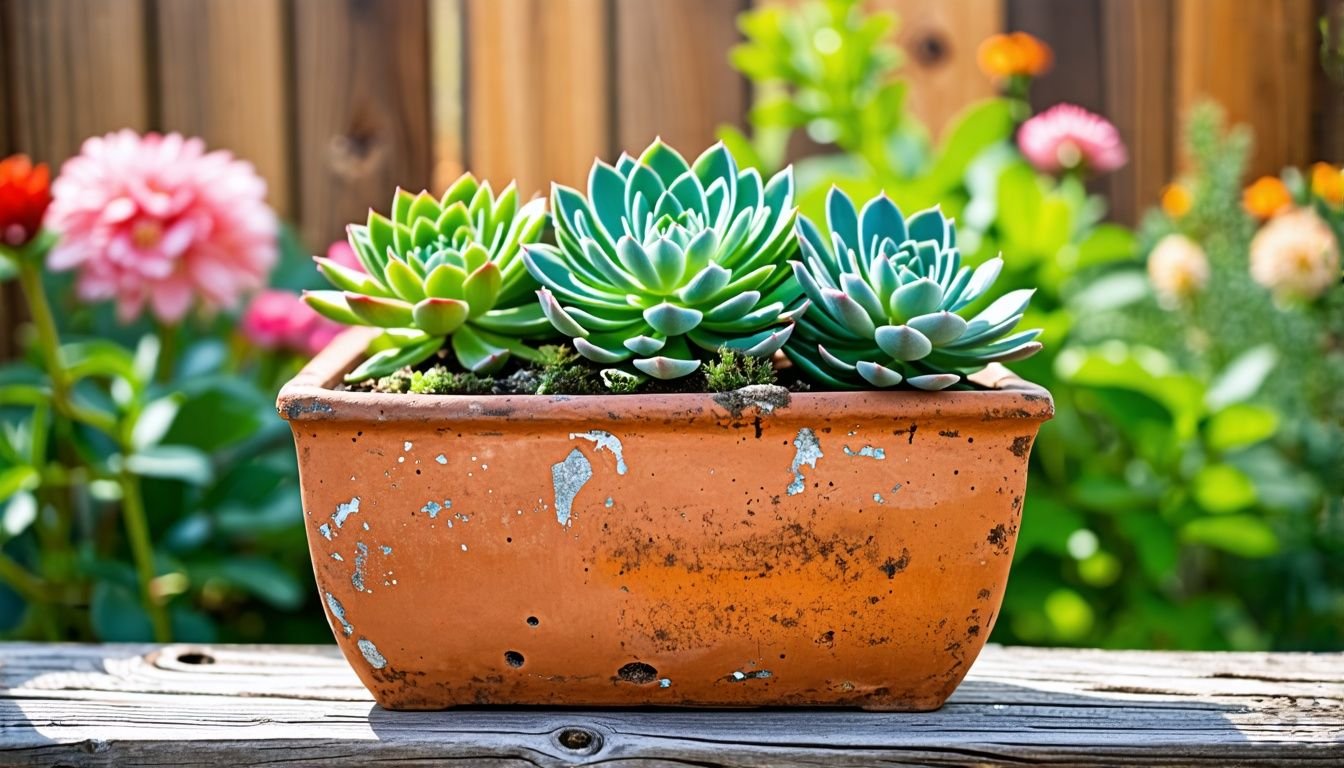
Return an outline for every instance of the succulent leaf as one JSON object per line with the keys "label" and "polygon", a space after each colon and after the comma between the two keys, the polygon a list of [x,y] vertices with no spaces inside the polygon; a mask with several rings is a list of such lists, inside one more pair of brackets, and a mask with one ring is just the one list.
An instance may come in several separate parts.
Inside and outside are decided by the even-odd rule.
{"label": "succulent leaf", "polygon": [[782,266],[797,248],[792,232],[796,217],[792,172],[788,168],[765,183],[754,169],[740,170],[728,149],[716,144],[692,162],[657,139],[636,158],[624,154],[613,166],[597,161],[588,175],[587,194],[556,184],[551,197],[557,244],[527,246],[522,261],[531,275],[544,286],[541,308],[557,331],[572,338],[580,355],[605,365],[624,365],[656,378],[678,378],[698,370],[701,360],[726,345],[754,356],[770,356],[789,338],[793,313],[804,306],[803,290]]}
{"label": "succulent leaf", "polygon": [[967,306],[982,306],[1002,268],[1002,259],[994,258],[974,269],[962,265],[953,223],[935,207],[906,217],[882,194],[857,209],[845,193],[833,188],[827,199],[827,234],[812,222],[801,218],[796,227],[800,255],[791,264],[797,284],[814,306],[796,319],[796,331],[784,346],[785,353],[811,380],[838,388],[888,388],[904,384],[919,390],[936,391],[960,384],[965,375],[994,362],[1020,360],[1040,350],[1039,330],[1014,332],[1031,298],[1030,289],[1005,293],[972,318],[962,313]]}
{"label": "succulent leaf", "polygon": [[386,366],[398,362],[397,367],[420,362],[441,347],[448,336],[458,363],[467,370],[480,371],[501,365],[510,355],[536,355],[526,343],[555,339],[554,329],[534,297],[539,285],[523,263],[522,249],[539,241],[547,219],[544,200],[534,199],[520,206],[516,187],[510,183],[497,198],[489,186],[464,173],[441,198],[399,189],[394,194],[389,217],[371,210],[366,224],[347,227],[348,238],[364,272],[344,267],[326,259],[316,259],[320,271],[338,291],[310,292],[304,299],[323,315],[348,324],[368,325],[388,329],[396,349],[379,352],[350,374],[358,379],[387,373]]}

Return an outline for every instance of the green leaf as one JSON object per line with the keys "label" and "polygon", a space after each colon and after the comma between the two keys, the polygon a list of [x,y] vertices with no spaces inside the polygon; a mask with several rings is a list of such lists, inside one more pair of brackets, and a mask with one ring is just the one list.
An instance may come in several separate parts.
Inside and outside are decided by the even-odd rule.
{"label": "green leaf", "polygon": [[412,327],[414,323],[412,307],[405,302],[394,299],[365,296],[346,292],[344,298],[351,311],[362,323],[385,328],[403,328]]}
{"label": "green leaf", "polygon": [[498,266],[493,262],[486,262],[469,274],[462,285],[462,295],[469,307],[469,317],[477,317],[493,308],[497,302],[502,284],[502,275]]}
{"label": "green leaf", "polygon": [[91,597],[90,618],[97,639],[104,642],[149,642],[153,635],[151,623],[133,589],[108,581],[99,581],[94,586]]}
{"label": "green leaf", "polygon": [[212,565],[195,569],[195,576],[202,578],[216,578],[253,595],[281,610],[293,610],[302,604],[307,591],[295,577],[272,560],[249,556],[235,556]]}
{"label": "green leaf", "polygon": [[1193,478],[1193,494],[1196,501],[1203,509],[1215,513],[1226,513],[1238,511],[1254,504],[1257,498],[1256,489],[1250,478],[1237,468],[1227,464],[1214,464],[1203,467]]}
{"label": "green leaf", "polygon": [[9,497],[0,513],[0,532],[9,538],[16,537],[25,531],[37,518],[39,510],[39,503],[34,495],[26,490],[20,490]]}
{"label": "green leaf", "polygon": [[236,378],[215,377],[205,381],[199,389],[194,389],[186,394],[169,429],[159,442],[190,446],[206,452],[212,452],[241,442],[253,436],[274,415],[269,405],[270,397],[247,382]]}
{"label": "green leaf", "polygon": [[445,298],[426,298],[416,304],[413,310],[415,326],[431,336],[446,336],[455,332],[467,320],[469,313],[468,303],[460,300]]}
{"label": "green leaf", "polygon": [[168,432],[177,416],[183,397],[176,393],[151,402],[143,408],[132,429],[132,444],[139,450],[159,443]]}
{"label": "green leaf", "polygon": [[1231,404],[1249,399],[1257,393],[1278,362],[1278,352],[1272,345],[1266,344],[1248,350],[1228,364],[1210,385],[1206,398],[1209,407],[1215,410]]}
{"label": "green leaf", "polygon": [[321,315],[336,322],[348,325],[365,325],[364,321],[352,312],[343,293],[339,291],[327,290],[318,290],[314,291],[305,291],[302,300]]}
{"label": "green leaf", "polygon": [[194,485],[207,485],[214,474],[208,455],[198,449],[183,445],[156,445],[139,450],[125,459],[125,467],[131,472],[140,476],[179,480]]}
{"label": "green leaf", "polygon": [[1218,412],[1209,420],[1205,428],[1205,437],[1208,445],[1213,451],[1223,452],[1246,447],[1270,438],[1276,433],[1279,425],[1279,417],[1276,411],[1266,407],[1241,403],[1237,403],[1229,406]]}
{"label": "green leaf", "polygon": [[6,499],[18,492],[35,488],[39,481],[39,474],[35,468],[25,465],[6,468],[0,471],[0,500]]}
{"label": "green leaf", "polygon": [[1187,523],[1181,528],[1181,537],[1184,542],[1204,545],[1225,551],[1238,556],[1251,559],[1267,557],[1277,553],[1281,547],[1278,537],[1264,520],[1248,514],[1242,515],[1226,515],[1198,518]]}
{"label": "green leaf", "polygon": [[422,341],[413,342],[404,346],[398,346],[384,349],[371,356],[344,377],[348,384],[391,374],[403,367],[421,362],[437,351],[443,344],[443,337],[431,337]]}

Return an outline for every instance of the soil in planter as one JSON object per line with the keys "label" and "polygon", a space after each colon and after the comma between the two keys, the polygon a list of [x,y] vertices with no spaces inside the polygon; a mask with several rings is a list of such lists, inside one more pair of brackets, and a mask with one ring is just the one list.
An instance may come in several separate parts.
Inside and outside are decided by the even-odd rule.
{"label": "soil in planter", "polygon": [[447,347],[415,366],[409,366],[382,378],[343,386],[346,390],[390,393],[496,395],[540,394],[547,395],[651,394],[729,392],[753,385],[781,385],[793,391],[805,391],[810,388],[790,368],[778,369],[768,360],[746,356],[723,348],[692,375],[668,381],[630,376],[619,372],[603,375],[603,367],[581,357],[570,348],[559,346],[541,347],[542,361],[534,363],[516,358],[503,370],[494,375],[484,376],[458,369]]}

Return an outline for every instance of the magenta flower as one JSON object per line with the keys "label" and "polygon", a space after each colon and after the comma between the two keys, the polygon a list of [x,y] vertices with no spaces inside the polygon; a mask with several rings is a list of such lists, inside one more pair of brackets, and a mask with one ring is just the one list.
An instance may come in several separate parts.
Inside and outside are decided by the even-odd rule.
{"label": "magenta flower", "polygon": [[88,301],[115,300],[119,319],[126,323],[141,314],[146,306],[161,322],[176,323],[196,305],[208,311],[236,308],[245,293],[261,288],[277,258],[277,218],[265,202],[266,185],[249,164],[224,151],[206,152],[203,141],[178,134],[140,136],[130,129],[86,140],[79,155],[65,162],[53,187],[54,200],[45,222],[60,234],[60,242],[48,257],[48,267],[56,271],[77,270],[76,293]]}
{"label": "magenta flower", "polygon": [[1017,140],[1020,151],[1037,170],[1044,173],[1056,173],[1078,169],[1095,173],[1110,172],[1123,166],[1127,161],[1126,148],[1115,126],[1104,118],[1075,105],[1065,103],[1057,105],[1029,119],[1020,127]]}
{"label": "magenta flower", "polygon": [[277,290],[265,290],[255,296],[242,316],[240,329],[244,337],[256,347],[268,350],[286,350],[308,355],[316,354],[346,327],[319,315],[305,303],[298,294]]}

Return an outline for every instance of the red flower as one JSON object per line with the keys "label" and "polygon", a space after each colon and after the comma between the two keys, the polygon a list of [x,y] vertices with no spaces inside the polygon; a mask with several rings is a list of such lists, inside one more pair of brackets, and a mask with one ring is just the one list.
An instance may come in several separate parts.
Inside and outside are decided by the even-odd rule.
{"label": "red flower", "polygon": [[30,159],[23,155],[15,155],[0,161],[0,243],[16,248],[25,245],[39,233],[44,214],[52,199],[50,191],[49,170],[46,164],[33,165]]}

